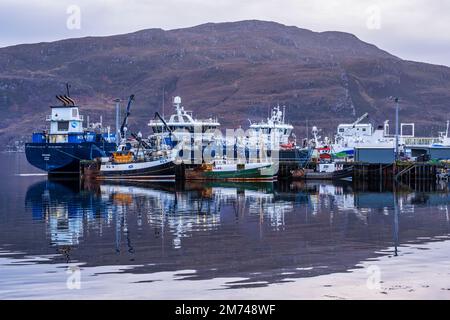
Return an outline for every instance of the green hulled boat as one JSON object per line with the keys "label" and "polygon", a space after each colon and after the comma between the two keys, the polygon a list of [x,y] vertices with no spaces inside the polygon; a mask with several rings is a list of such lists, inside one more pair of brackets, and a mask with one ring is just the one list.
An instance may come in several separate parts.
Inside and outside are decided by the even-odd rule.
{"label": "green hulled boat", "polygon": [[211,180],[234,181],[273,181],[277,179],[278,170],[278,166],[272,162],[241,163],[231,163],[224,160],[214,161],[212,164],[203,164],[197,168],[186,170],[185,175],[186,180]]}

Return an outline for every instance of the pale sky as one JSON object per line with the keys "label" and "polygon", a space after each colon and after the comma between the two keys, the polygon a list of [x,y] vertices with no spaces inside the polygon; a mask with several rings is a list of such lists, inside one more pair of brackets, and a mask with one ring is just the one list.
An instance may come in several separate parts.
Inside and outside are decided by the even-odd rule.
{"label": "pale sky", "polygon": [[[362,40],[371,43],[403,59],[419,61],[450,66],[450,1],[446,0],[266,0],[0,0],[0,46],[56,40],[76,37],[121,34],[148,28],[172,29],[193,26],[209,22],[226,22],[252,19],[267,20],[317,31],[327,31],[332,30],[353,33]],[[80,13],[78,21],[76,11],[78,7]]]}

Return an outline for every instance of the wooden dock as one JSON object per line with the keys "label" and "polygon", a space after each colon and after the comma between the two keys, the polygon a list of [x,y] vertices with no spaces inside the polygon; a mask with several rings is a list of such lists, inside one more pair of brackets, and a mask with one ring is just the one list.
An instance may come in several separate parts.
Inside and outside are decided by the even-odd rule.
{"label": "wooden dock", "polygon": [[365,185],[370,184],[384,186],[392,185],[394,182],[411,186],[412,185],[416,185],[425,186],[431,184],[435,184],[437,181],[437,175],[445,166],[441,164],[437,164],[418,162],[398,162],[400,163],[383,164],[354,163],[353,181],[355,185]]}

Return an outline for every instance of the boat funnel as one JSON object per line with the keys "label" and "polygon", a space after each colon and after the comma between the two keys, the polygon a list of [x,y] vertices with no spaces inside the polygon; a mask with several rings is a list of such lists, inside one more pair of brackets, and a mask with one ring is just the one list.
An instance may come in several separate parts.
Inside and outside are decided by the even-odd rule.
{"label": "boat funnel", "polygon": [[68,106],[70,105],[74,106],[75,104],[75,102],[72,98],[68,97],[65,95],[64,96],[60,95],[58,96],[57,94],[56,98],[63,103],[64,106]]}
{"label": "boat funnel", "polygon": [[69,101],[64,99],[63,96],[58,96],[57,94],[56,98],[63,103],[64,106],[66,106],[70,103]]}

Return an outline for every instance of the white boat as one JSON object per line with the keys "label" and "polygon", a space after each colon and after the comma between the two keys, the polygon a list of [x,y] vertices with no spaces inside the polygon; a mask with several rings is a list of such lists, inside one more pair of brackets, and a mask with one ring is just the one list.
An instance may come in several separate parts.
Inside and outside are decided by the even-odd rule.
{"label": "white boat", "polygon": [[294,146],[295,144],[295,138],[291,140],[291,135],[293,130],[293,126],[285,121],[285,107],[283,107],[283,112],[280,108],[280,106],[277,106],[271,110],[271,116],[266,119],[268,120],[255,123],[252,123],[249,119],[250,125],[249,127],[254,135],[252,138],[256,141],[265,141],[267,146],[274,150],[274,146],[279,147],[279,146],[283,147]]}
{"label": "white boat", "polygon": [[154,136],[160,136],[167,137],[169,133],[178,141],[186,140],[190,142],[192,138],[196,141],[205,141],[207,142],[212,140],[214,135],[214,131],[220,127],[220,123],[218,122],[217,118],[199,119],[194,118],[191,111],[186,111],[184,107],[181,103],[181,97],[177,96],[173,98],[173,106],[175,110],[174,114],[170,115],[169,119],[164,119],[164,117],[157,119],[153,119],[149,121],[148,126],[152,129]]}
{"label": "white boat", "polygon": [[[390,132],[390,127],[389,120],[386,120],[383,125],[375,129],[368,123],[362,124],[358,123],[350,124],[339,124],[334,143],[331,146],[333,155],[337,158],[341,158],[352,157],[354,148],[369,147],[382,147],[395,148],[396,140],[396,136]],[[447,120],[446,131],[439,132],[439,136],[416,136],[414,123],[399,123],[398,147],[401,157],[405,159],[415,160],[426,155],[434,159],[450,159],[450,146],[449,129],[450,121]]]}
{"label": "white boat", "polygon": [[[369,123],[360,123],[369,115],[366,113],[353,122],[348,124],[339,124],[333,142],[333,140],[326,138],[322,141],[318,135],[319,130],[315,127],[313,127],[313,133],[314,139],[309,143],[312,145],[318,150],[329,147],[331,156],[336,159],[347,160],[345,161],[352,160],[354,156],[354,152],[355,148],[367,146],[382,146],[395,148],[395,136],[389,134],[389,124],[387,120],[382,128],[374,129],[373,125]],[[318,158],[319,158],[318,152],[312,156]]]}
{"label": "white boat", "polygon": [[360,123],[369,115],[366,113],[351,124],[342,124],[338,125],[334,141],[330,146],[333,154],[335,158],[339,158],[347,160],[352,159],[354,155],[354,149],[358,147],[371,146],[377,146],[381,145],[394,148],[395,144],[395,136],[389,134],[389,128],[388,121],[385,122],[384,126],[375,129],[371,123]]}

